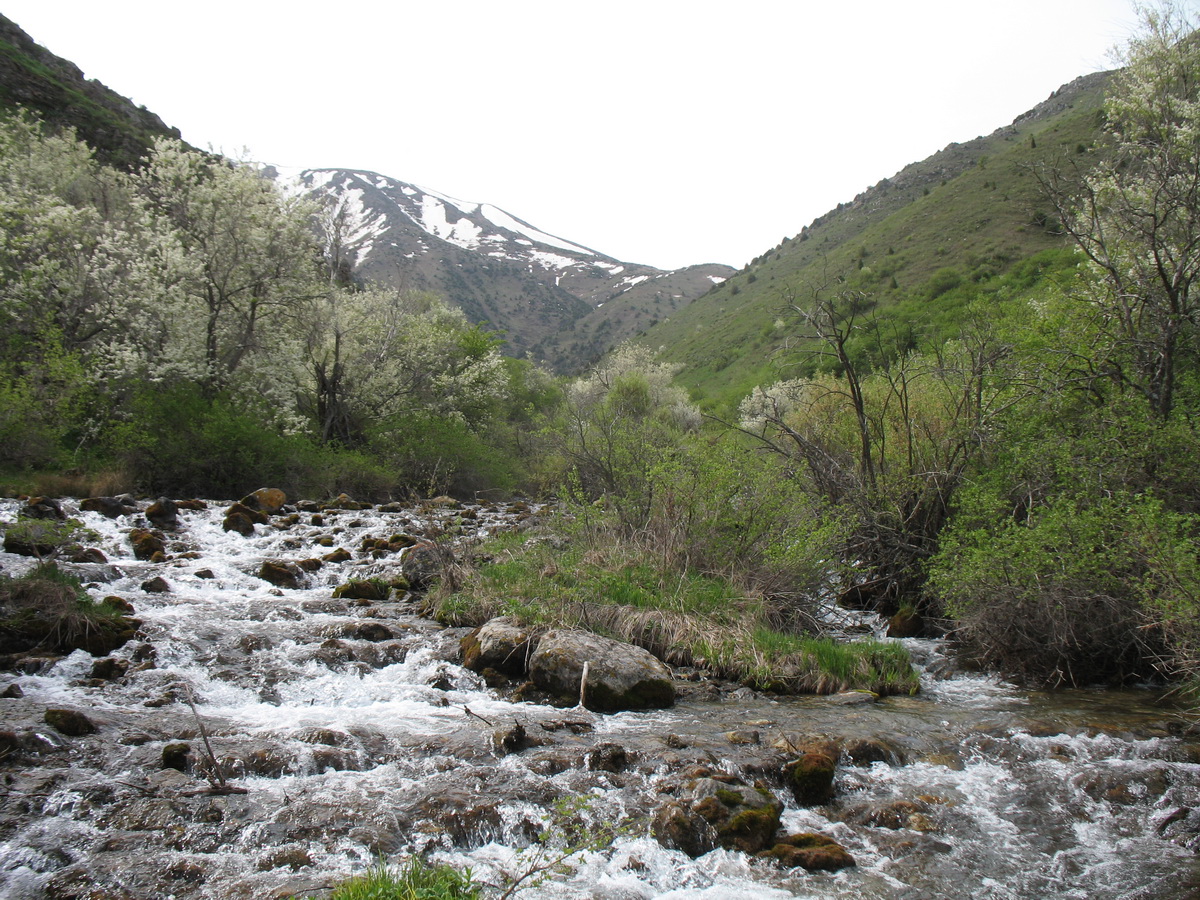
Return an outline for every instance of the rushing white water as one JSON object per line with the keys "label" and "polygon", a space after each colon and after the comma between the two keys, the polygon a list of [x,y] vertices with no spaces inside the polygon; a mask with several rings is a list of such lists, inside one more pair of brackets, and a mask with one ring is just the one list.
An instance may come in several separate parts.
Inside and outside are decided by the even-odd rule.
{"label": "rushing white water", "polygon": [[[333,881],[385,858],[420,852],[472,870],[482,883],[497,885],[540,866],[538,833],[624,824],[611,847],[569,855],[565,869],[525,882],[530,897],[701,900],[752,898],[1005,898],[1190,898],[1200,893],[1200,866],[1192,852],[1159,834],[1158,825],[1175,810],[1200,806],[1198,747],[1172,734],[1176,716],[1148,691],[1031,694],[981,674],[933,675],[949,670],[940,648],[927,641],[906,641],[923,670],[922,694],[845,707],[823,699],[722,693],[721,699],[685,699],[672,710],[604,716],[507,700],[454,662],[460,632],[443,630],[403,604],[334,600],[331,589],[349,579],[394,574],[401,555],[361,553],[363,539],[435,532],[475,534],[512,522],[513,511],[471,508],[403,512],[341,511],[263,527],[251,538],[221,530],[221,509],[183,513],[165,564],[134,560],[128,534],[136,518],[79,513],[110,562],[89,569],[94,597],[120,596],[134,604],[142,635],[113,655],[131,665],[123,679],[91,679],[92,658],[80,650],[46,668],[0,679],[0,689],[15,681],[25,696],[0,700],[1,727],[21,736],[23,752],[0,763],[5,779],[0,817],[0,897],[28,900],[79,898],[234,898],[320,895]],[[656,809],[663,786],[695,762],[768,785],[786,805],[782,826],[789,832],[817,831],[839,841],[858,864],[835,874],[788,870],[723,849],[695,858],[664,848],[638,828]],[[894,749],[892,762],[839,766],[835,801],[817,808],[798,808],[777,777],[780,740],[796,734],[874,740]],[[256,574],[264,559],[310,560],[339,547],[354,551],[347,562],[324,562],[303,588],[277,589]],[[40,720],[48,706],[83,710],[99,727],[96,735],[64,738]],[[246,793],[213,794],[208,788],[202,723],[226,777]],[[532,738],[528,749],[505,756],[493,745],[493,733],[518,721]],[[597,748],[613,743],[626,750],[630,762],[611,771],[588,763]],[[190,746],[190,772],[163,767],[164,752],[182,741]],[[585,797],[570,821],[551,812],[561,797]],[[169,593],[147,593],[142,584],[156,575],[167,579]],[[32,563],[3,553],[0,563],[12,574]],[[2,501],[0,521],[14,520],[19,503]],[[759,742],[731,744],[730,733],[750,731]]]}

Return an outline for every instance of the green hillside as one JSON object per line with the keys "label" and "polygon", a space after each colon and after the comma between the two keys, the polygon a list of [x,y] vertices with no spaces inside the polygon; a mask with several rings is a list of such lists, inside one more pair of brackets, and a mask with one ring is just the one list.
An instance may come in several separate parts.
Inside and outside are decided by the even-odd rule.
{"label": "green hillside", "polygon": [[811,299],[813,289],[862,291],[865,307],[893,334],[904,334],[917,343],[951,336],[971,299],[1001,300],[1036,282],[1044,272],[1069,264],[1069,254],[1052,252],[1065,247],[1049,203],[1043,199],[1036,174],[1039,166],[1070,166],[1086,159],[1102,121],[1103,92],[1109,73],[1098,73],[1074,81],[1010,125],[966,143],[955,144],[883,181],[827,214],[747,265],[740,273],[646,333],[643,340],[668,360],[683,364],[680,380],[709,406],[733,405],[755,385],[777,380],[783,366],[794,376],[796,342],[804,333],[785,307]]}
{"label": "green hillside", "polygon": [[96,80],[86,80],[79,68],[38,45],[12,21],[0,14],[0,111],[10,111],[19,107],[34,113],[52,128],[69,127],[94,150],[101,161],[124,168],[135,166],[145,156],[156,137],[180,137],[179,130],[169,127],[155,114],[119,95]]}

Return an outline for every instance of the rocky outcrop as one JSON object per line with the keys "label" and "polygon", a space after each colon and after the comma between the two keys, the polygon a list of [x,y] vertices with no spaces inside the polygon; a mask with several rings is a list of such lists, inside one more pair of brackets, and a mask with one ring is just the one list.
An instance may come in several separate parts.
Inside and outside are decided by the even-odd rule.
{"label": "rocky outcrop", "polygon": [[[675,690],[670,670],[646,650],[583,631],[557,630],[544,634],[529,661],[529,675],[537,686],[551,694],[567,700],[582,697],[583,705],[595,711],[606,712],[671,707],[675,701]],[[582,680],[586,665],[588,674],[585,686]]]}

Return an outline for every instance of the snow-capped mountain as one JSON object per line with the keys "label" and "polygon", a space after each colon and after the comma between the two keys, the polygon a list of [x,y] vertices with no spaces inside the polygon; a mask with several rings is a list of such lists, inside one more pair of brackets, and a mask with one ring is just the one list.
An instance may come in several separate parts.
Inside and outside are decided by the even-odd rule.
{"label": "snow-capped mountain", "polygon": [[505,332],[511,353],[528,356],[559,371],[580,370],[609,348],[698,297],[735,272],[729,266],[710,264],[669,271],[621,261],[545,232],[491,204],[462,201],[438,192],[367,171],[336,169],[283,170],[266,167],[284,189],[320,197],[340,222],[339,257],[355,276],[404,288],[431,290],[462,308],[469,318]]}

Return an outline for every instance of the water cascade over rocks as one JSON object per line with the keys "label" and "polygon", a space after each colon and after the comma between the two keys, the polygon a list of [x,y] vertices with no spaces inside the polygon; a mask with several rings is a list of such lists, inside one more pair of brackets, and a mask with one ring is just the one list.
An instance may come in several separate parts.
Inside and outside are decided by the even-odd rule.
{"label": "water cascade over rocks", "polygon": [[[982,676],[955,673],[935,642],[905,640],[924,671],[921,694],[875,701],[871,696],[777,698],[675,671],[675,706],[612,713],[524,702],[512,681],[461,666],[466,629],[445,629],[420,616],[404,586],[424,579],[448,540],[521,525],[532,513],[525,504],[364,508],[352,501],[279,507],[281,497],[265,494],[227,517],[228,504],[160,503],[149,520],[149,504],[59,502],[94,532],[105,561],[63,565],[89,582],[92,597],[130,605],[140,625],[136,636],[106,657],[24,655],[0,676],[0,896],[14,900],[221,900],[323,896],[339,878],[415,852],[473,870],[477,881],[499,886],[530,871],[538,835],[550,828],[550,843],[618,827],[611,846],[569,856],[570,868],[519,893],[529,897],[700,900],[767,898],[1146,898],[1184,900],[1200,893],[1200,738],[1150,690],[1029,693]],[[5,574],[21,574],[34,560],[8,552],[0,556]],[[0,500],[0,522],[15,521],[20,503]]]}

